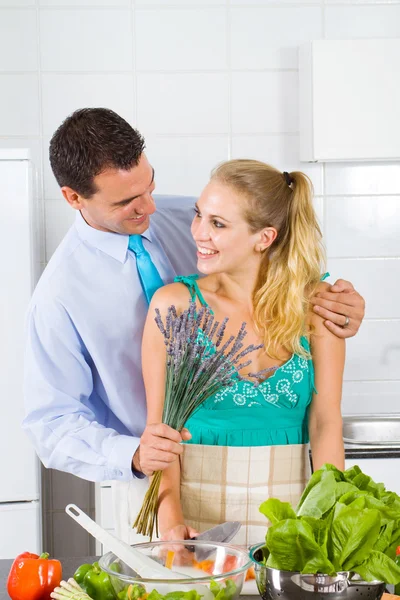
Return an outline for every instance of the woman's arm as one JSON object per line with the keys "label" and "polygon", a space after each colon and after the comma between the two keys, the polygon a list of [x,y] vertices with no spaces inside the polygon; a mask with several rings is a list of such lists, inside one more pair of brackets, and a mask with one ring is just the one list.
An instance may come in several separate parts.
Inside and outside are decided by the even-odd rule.
{"label": "woman's arm", "polygon": [[[310,314],[310,323],[312,328],[311,341],[311,349],[315,373],[315,387],[318,393],[314,392],[309,415],[309,429],[312,458],[314,471],[318,469],[325,463],[331,463],[341,470],[344,470],[344,449],[342,429],[341,402],[343,374],[345,357],[345,341],[339,338],[328,330],[324,325],[323,319],[317,315]],[[318,291],[323,291],[327,284],[321,283]]]}
{"label": "woman's arm", "polygon": [[[161,423],[165,396],[166,356],[166,349],[163,337],[154,320],[155,314],[155,307],[159,309],[164,323],[169,306],[174,304],[179,313],[188,303],[188,293],[180,284],[172,284],[162,288],[155,293],[150,304],[143,335],[142,350],[142,366],[147,402],[147,425]],[[171,463],[163,472],[160,488],[159,527],[163,539],[184,539],[195,536],[197,532],[185,526],[180,501],[180,463],[179,459]],[[190,439],[188,432],[182,430],[182,439]],[[169,441],[165,440],[167,450]],[[182,445],[179,450],[183,451]]]}
{"label": "woman's arm", "polygon": [[158,515],[160,536],[164,540],[169,540],[188,539],[197,535],[197,531],[185,525],[181,504],[180,495],[180,479],[181,475],[180,462],[179,460],[173,463],[170,467],[163,471],[160,487],[159,503],[159,511]]}

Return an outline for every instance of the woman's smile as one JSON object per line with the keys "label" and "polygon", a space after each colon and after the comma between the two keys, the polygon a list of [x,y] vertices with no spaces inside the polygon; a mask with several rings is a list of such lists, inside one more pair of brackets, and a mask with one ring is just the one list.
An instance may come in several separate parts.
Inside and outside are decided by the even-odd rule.
{"label": "woman's smile", "polygon": [[219,252],[215,250],[198,245],[197,246],[197,254],[198,258],[203,259],[209,259],[215,257]]}

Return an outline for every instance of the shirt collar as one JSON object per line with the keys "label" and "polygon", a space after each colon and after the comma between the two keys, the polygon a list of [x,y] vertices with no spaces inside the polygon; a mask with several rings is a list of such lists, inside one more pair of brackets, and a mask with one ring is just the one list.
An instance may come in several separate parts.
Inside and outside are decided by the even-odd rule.
{"label": "shirt collar", "polygon": [[[94,247],[114,258],[122,263],[124,263],[126,259],[128,249],[129,235],[120,234],[111,232],[106,232],[98,230],[88,225],[79,211],[77,212],[75,224],[79,237]],[[150,228],[140,235],[145,238],[152,243],[152,234]]]}

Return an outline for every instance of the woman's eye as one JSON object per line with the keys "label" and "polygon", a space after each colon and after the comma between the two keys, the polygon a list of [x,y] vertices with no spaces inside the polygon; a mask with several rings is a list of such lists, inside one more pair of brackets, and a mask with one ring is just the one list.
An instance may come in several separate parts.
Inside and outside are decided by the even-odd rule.
{"label": "woman's eye", "polygon": [[215,220],[214,219],[213,224],[216,228],[224,228],[225,226],[221,223]]}
{"label": "woman's eye", "polygon": [[200,216],[200,211],[196,208],[194,208],[195,216],[200,217],[201,215]]}

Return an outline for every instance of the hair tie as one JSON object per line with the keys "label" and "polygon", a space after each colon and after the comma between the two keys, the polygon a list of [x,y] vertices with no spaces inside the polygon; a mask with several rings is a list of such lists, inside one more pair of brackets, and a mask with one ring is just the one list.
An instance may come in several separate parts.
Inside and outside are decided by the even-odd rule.
{"label": "hair tie", "polygon": [[288,172],[284,171],[286,172],[283,172],[283,175],[288,186],[290,187],[293,182],[293,180],[290,176]]}

